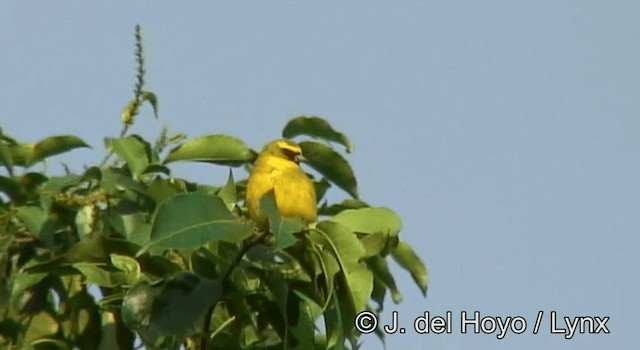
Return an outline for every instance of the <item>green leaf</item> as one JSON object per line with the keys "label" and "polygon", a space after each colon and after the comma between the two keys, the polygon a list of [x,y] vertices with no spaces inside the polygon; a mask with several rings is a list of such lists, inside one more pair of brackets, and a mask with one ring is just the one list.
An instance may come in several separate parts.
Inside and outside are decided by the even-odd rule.
{"label": "green leaf", "polygon": [[354,147],[346,135],[335,130],[331,126],[325,119],[315,116],[308,117],[304,116],[299,116],[289,121],[282,131],[282,136],[285,138],[293,138],[300,135],[306,135],[312,137],[335,142],[344,145],[348,153],[353,152]]}
{"label": "green leaf", "polygon": [[169,168],[163,165],[157,164],[151,164],[142,172],[145,174],[163,174],[169,176],[171,175],[171,172]]}
{"label": "green leaf", "polygon": [[391,249],[395,248],[398,244],[399,240],[398,236],[389,236],[388,234],[380,232],[364,235],[360,235],[359,238],[366,250],[365,258],[367,258],[378,255],[382,257],[386,257],[390,253]]}
{"label": "green leaf", "polygon": [[100,182],[102,179],[102,171],[99,167],[95,166],[94,166],[87,168],[81,177],[82,181],[95,181]]}
{"label": "green leaf", "polygon": [[202,278],[190,272],[184,272],[175,276],[165,284],[158,296],[154,301],[150,316],[149,332],[153,335],[190,335],[195,331],[194,326],[195,321],[201,318],[208,308],[223,295],[223,290],[222,285],[219,281]]}
{"label": "green leaf", "polygon": [[0,164],[4,165],[10,175],[13,175],[13,158],[11,153],[10,146],[6,144],[0,140]]}
{"label": "green leaf", "polygon": [[326,349],[339,349],[344,348],[345,336],[344,329],[346,324],[352,322],[347,315],[343,315],[343,311],[340,307],[340,304],[338,299],[338,295],[335,292],[332,296],[332,301],[329,307],[325,310],[324,315],[326,338]]}
{"label": "green leaf", "polygon": [[146,221],[146,214],[139,212],[133,212],[129,214],[125,213],[118,215],[114,215],[112,218],[114,224],[118,229],[118,231],[124,233],[127,240],[142,247],[148,244],[149,242],[151,230],[151,224]]}
{"label": "green leaf", "polygon": [[120,270],[125,272],[126,282],[127,285],[132,285],[140,278],[140,274],[141,270],[137,260],[131,257],[124,255],[114,254],[110,254],[110,258],[112,263],[114,267]]}
{"label": "green leaf", "polygon": [[17,208],[17,212],[18,216],[28,230],[32,233],[39,235],[48,217],[48,214],[45,210],[38,206],[22,206]]}
{"label": "green leaf", "polygon": [[171,150],[163,163],[168,163],[176,161],[188,161],[209,162],[223,165],[238,166],[254,160],[257,154],[247,146],[244,142],[237,138],[227,135],[208,135],[195,138],[184,143]]}
{"label": "green leaf", "polygon": [[43,189],[46,190],[61,192],[68,188],[77,184],[81,180],[80,176],[73,174],[61,176],[54,176],[48,179],[44,184]]}
{"label": "green leaf", "polygon": [[218,191],[217,195],[223,200],[227,207],[230,211],[234,209],[236,205],[237,199],[236,186],[234,182],[233,173],[230,167],[227,183]]}
{"label": "green leaf", "polygon": [[[359,312],[365,310],[373,288],[373,275],[361,260],[365,256],[366,250],[355,234],[346,227],[334,222],[328,221],[324,221],[319,223],[312,233],[318,233],[328,241],[328,246],[333,250],[340,265],[346,288],[343,294],[347,295],[354,314],[349,316],[354,316]],[[317,241],[318,237],[315,235],[311,238]]]}
{"label": "green leaf", "polygon": [[[49,274],[44,272],[38,273],[31,273],[24,271],[25,272],[21,272],[17,273],[11,282],[10,286],[11,290],[11,299],[16,300],[20,299],[21,294],[27,289],[41,282]],[[26,266],[29,267],[35,264],[33,263]]]}
{"label": "green leaf", "polygon": [[8,150],[11,155],[11,160],[15,166],[29,167],[32,163],[33,155],[35,147],[35,144],[31,143],[19,143],[15,144],[8,145]]}
{"label": "green leaf", "polygon": [[[388,267],[387,261],[383,257],[376,256],[366,260],[369,269],[373,272],[375,280],[381,284],[385,287],[390,290],[393,302],[398,305],[403,299],[403,297],[396,285],[395,280]],[[382,306],[381,300],[379,301],[381,308]]]}
{"label": "green leaf", "polygon": [[314,180],[313,183],[316,194],[316,202],[319,203],[324,197],[327,191],[331,186],[330,182],[325,178],[324,177],[319,180]]}
{"label": "green leaf", "polygon": [[329,147],[320,143],[309,141],[299,143],[303,156],[307,159],[307,163],[313,168],[329,180],[348,193],[354,198],[358,199],[358,192],[356,179],[352,169],[348,162],[338,153]]}
{"label": "green leaf", "polygon": [[101,263],[78,262],[71,265],[87,278],[87,283],[91,283],[106,287],[115,287],[124,285],[126,282],[126,274],[122,271],[113,268],[108,265]]}
{"label": "green leaf", "polygon": [[183,192],[176,183],[176,182],[171,179],[166,179],[156,178],[150,182],[145,192],[152,199],[157,203],[160,203],[164,200],[178,193]]}
{"label": "green leaf", "polygon": [[22,203],[26,198],[26,194],[21,186],[17,182],[10,178],[4,176],[0,176],[0,192],[4,193],[8,196],[11,201],[18,203]]}
{"label": "green leaf", "polygon": [[428,281],[428,273],[425,265],[411,247],[411,246],[404,242],[400,242],[392,252],[392,256],[397,263],[406,270],[409,271],[412,277],[425,296],[427,291]]}
{"label": "green leaf", "polygon": [[289,319],[297,318],[297,322],[287,325],[288,329],[296,342],[292,347],[298,349],[313,349],[314,321],[315,319],[310,308],[306,302],[294,297],[298,296],[292,292],[290,294],[290,302],[297,304],[295,308],[289,308],[290,311],[297,311],[296,315],[292,315]]}
{"label": "green leaf", "polygon": [[216,196],[199,193],[190,193],[186,194],[179,194],[169,198],[159,205],[152,224],[150,244],[146,247],[154,246],[165,248],[196,248],[211,240],[221,240],[229,242],[238,242],[246,238],[252,233],[253,227],[241,221],[228,210],[222,199]]}
{"label": "green leaf", "polygon": [[323,205],[319,210],[319,215],[334,216],[343,211],[349,209],[358,209],[368,207],[370,206],[366,203],[357,199],[347,199],[341,202],[333,204],[329,206]]}
{"label": "green leaf", "polygon": [[65,256],[66,260],[72,263],[79,262],[86,262],[105,261],[107,257],[104,246],[105,240],[103,235],[95,234],[87,237],[77,242],[67,250]]}
{"label": "green leaf", "polygon": [[90,146],[81,139],[75,136],[69,135],[62,135],[60,136],[54,136],[46,138],[38,142],[35,146],[29,164],[33,164],[55,155],[67,152],[76,148],[82,148],[80,147],[90,148]]}
{"label": "green leaf", "polygon": [[330,221],[343,225],[354,232],[364,234],[383,233],[392,236],[397,236],[402,227],[401,221],[397,214],[388,208],[381,207],[369,208],[365,208],[345,210],[332,217]]}
{"label": "green leaf", "polygon": [[149,102],[152,106],[155,118],[158,119],[158,100],[156,96],[153,92],[147,91],[142,91],[140,96],[140,100],[142,103],[147,102]]}
{"label": "green leaf", "polygon": [[49,336],[53,335],[59,331],[59,325],[55,317],[51,315],[48,311],[42,311],[33,316],[30,317],[24,337],[25,337],[24,342],[29,343],[36,340]]}
{"label": "green leaf", "polygon": [[122,319],[125,325],[134,330],[142,326],[144,327],[148,326],[154,298],[159,294],[160,290],[161,289],[152,287],[148,283],[143,281],[135,285],[128,290],[125,295],[122,302]]}
{"label": "green leaf", "polygon": [[286,218],[281,216],[277,209],[273,190],[271,190],[260,199],[261,207],[269,218],[270,232],[274,234],[276,239],[274,247],[275,250],[280,250],[292,246],[296,241],[294,234],[300,232],[304,229],[305,225],[304,221],[299,218]]}
{"label": "green leaf", "polygon": [[126,137],[106,140],[107,146],[113,150],[119,157],[125,161],[134,177],[139,177],[151,163],[152,157],[152,152],[150,144],[141,137],[136,135]]}
{"label": "green leaf", "polygon": [[133,180],[130,176],[123,174],[116,170],[112,169],[103,169],[103,178],[101,182],[102,187],[111,193],[118,194],[125,189],[130,190],[136,193],[141,194],[146,194],[146,190],[144,186],[138,182]]}

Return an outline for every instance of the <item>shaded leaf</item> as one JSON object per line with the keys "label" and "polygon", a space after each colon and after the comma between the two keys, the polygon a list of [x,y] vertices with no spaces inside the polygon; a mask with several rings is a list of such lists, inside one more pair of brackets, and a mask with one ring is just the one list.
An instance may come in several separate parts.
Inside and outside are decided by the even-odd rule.
{"label": "shaded leaf", "polygon": [[230,242],[238,242],[249,236],[253,229],[251,225],[242,222],[229,211],[220,197],[199,193],[189,193],[187,194],[179,194],[169,198],[160,204],[154,218],[152,225],[150,244],[146,247],[152,246],[168,248],[195,248],[211,240],[222,240]]}
{"label": "shaded leaf", "polygon": [[172,149],[164,161],[164,163],[168,163],[176,161],[189,161],[210,162],[223,165],[238,166],[253,161],[256,155],[244,142],[237,138],[227,135],[208,135],[192,139]]}
{"label": "shaded leaf", "polygon": [[150,316],[149,332],[153,335],[190,335],[195,331],[194,327],[195,321],[202,317],[208,308],[222,296],[222,285],[219,281],[204,279],[190,272],[184,272],[175,276],[165,284],[155,300],[154,300]]}
{"label": "shaded leaf", "polygon": [[325,178],[324,177],[319,180],[314,180],[313,183],[316,195],[316,202],[319,203],[324,197],[327,191],[331,186],[330,182]]}
{"label": "shaded leaf", "polygon": [[158,287],[154,288],[146,282],[140,282],[129,289],[124,296],[122,303],[122,320],[130,329],[137,329],[142,326],[146,327],[149,323],[149,317],[151,313],[154,298],[159,294],[160,290]]}
{"label": "shaded leaf", "polygon": [[285,138],[293,138],[300,135],[304,135],[329,141],[332,141],[343,145],[348,153],[350,153],[354,150],[354,146],[347,137],[347,136],[333,129],[329,123],[325,119],[315,116],[299,116],[289,121],[285,126],[282,132],[282,136]]}
{"label": "shaded leaf", "polygon": [[157,164],[149,164],[151,165],[147,166],[143,172],[145,174],[163,174],[169,176],[171,175],[171,172],[169,168],[163,165]]}
{"label": "shaded leaf", "polygon": [[415,282],[421,290],[424,296],[426,295],[428,284],[428,276],[426,267],[418,256],[411,247],[411,246],[404,242],[399,242],[396,248],[392,251],[392,255],[395,261],[402,267],[410,273]]}
{"label": "shaded leaf", "polygon": [[344,190],[354,198],[358,198],[358,194],[357,183],[352,169],[348,162],[338,153],[329,147],[320,143],[309,141],[298,143],[302,150],[302,154],[306,158],[309,165],[339,187]]}
{"label": "shaded leaf", "polygon": [[[391,292],[392,299],[395,304],[400,303],[403,299],[403,297],[396,285],[395,280],[388,267],[387,261],[381,257],[376,256],[366,260],[368,267],[370,268],[374,275],[375,280],[380,283]],[[382,306],[382,303],[379,304]]]}
{"label": "shaded leaf", "polygon": [[26,198],[26,194],[21,186],[17,182],[10,178],[4,176],[0,176],[0,192],[4,193],[8,196],[11,201],[18,203],[22,203]]}
{"label": "shaded leaf", "polygon": [[325,310],[324,315],[326,338],[326,349],[343,349],[346,336],[344,332],[345,324],[350,323],[349,316],[347,315],[343,315],[343,310],[341,309],[337,294],[335,293],[331,295],[332,301],[329,307]]}

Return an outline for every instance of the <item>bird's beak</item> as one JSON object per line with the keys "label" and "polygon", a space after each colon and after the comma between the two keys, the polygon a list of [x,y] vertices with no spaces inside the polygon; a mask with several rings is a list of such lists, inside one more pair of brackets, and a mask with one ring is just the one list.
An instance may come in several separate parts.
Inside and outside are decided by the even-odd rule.
{"label": "bird's beak", "polygon": [[295,160],[298,165],[299,164],[303,162],[305,162],[308,160],[301,154],[300,154],[295,157]]}

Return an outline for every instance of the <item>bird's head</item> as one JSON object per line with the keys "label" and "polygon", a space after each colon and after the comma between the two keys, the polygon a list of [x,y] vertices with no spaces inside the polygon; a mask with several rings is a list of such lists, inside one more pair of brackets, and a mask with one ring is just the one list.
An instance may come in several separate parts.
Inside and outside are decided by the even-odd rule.
{"label": "bird's head", "polygon": [[289,140],[282,139],[271,142],[264,147],[260,155],[265,155],[284,159],[290,161],[294,162],[298,164],[306,159],[302,156],[302,151],[299,145],[293,141]]}

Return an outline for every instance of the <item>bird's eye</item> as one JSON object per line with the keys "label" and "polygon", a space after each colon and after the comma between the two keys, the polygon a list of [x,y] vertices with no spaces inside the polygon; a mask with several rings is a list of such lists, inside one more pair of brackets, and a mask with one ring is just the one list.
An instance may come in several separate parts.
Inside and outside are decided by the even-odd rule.
{"label": "bird's eye", "polygon": [[295,162],[297,159],[298,154],[299,156],[299,152],[296,152],[289,149],[285,149],[283,148],[282,150],[284,155],[290,160]]}

